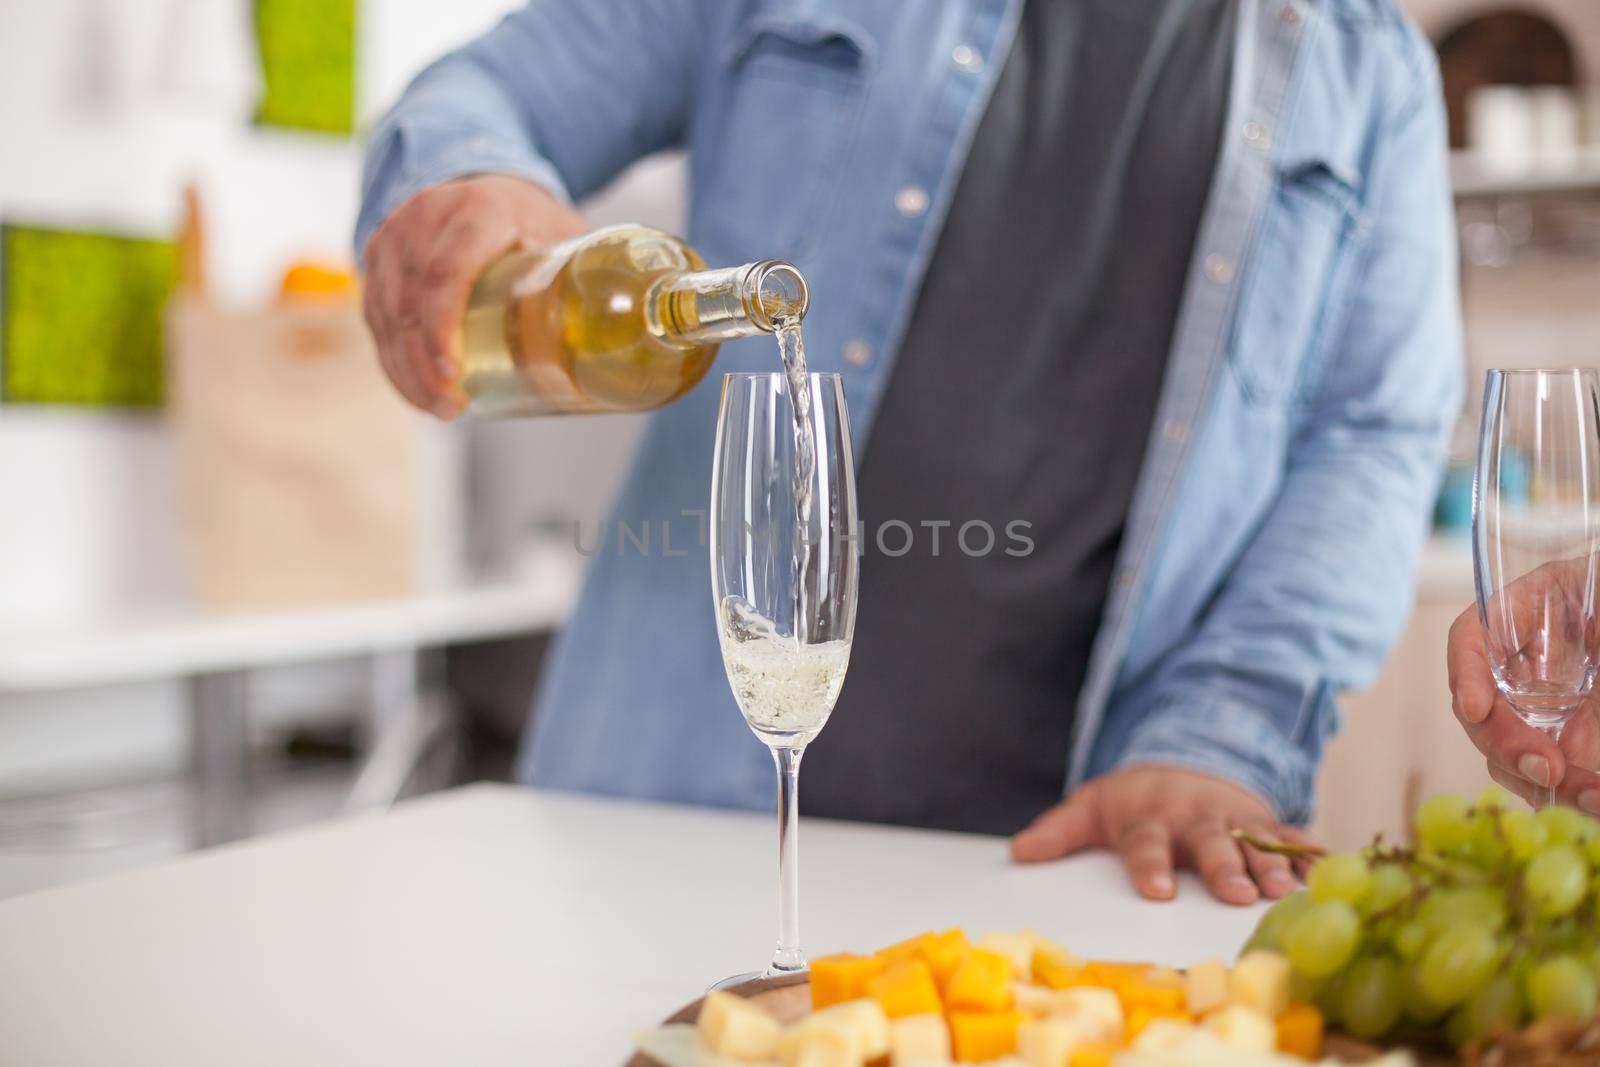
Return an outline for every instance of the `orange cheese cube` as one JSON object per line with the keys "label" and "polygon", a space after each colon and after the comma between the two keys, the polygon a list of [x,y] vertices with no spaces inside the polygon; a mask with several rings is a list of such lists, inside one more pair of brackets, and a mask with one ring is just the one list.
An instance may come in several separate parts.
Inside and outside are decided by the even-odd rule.
{"label": "orange cheese cube", "polygon": [[878,950],[875,955],[882,958],[891,965],[897,962],[903,962],[919,957],[923,943],[930,938],[935,936],[932,931],[928,931]]}
{"label": "orange cheese cube", "polygon": [[1092,984],[1115,989],[1145,976],[1152,969],[1152,965],[1147,963],[1100,961],[1090,961],[1084,965],[1084,977]]}
{"label": "orange cheese cube", "polygon": [[958,1062],[980,1063],[1015,1053],[1018,1028],[1030,1018],[1025,1013],[1014,1011],[980,1012],[952,1011],[948,1018],[955,1057]]}
{"label": "orange cheese cube", "polygon": [[1052,989],[1062,989],[1088,983],[1085,973],[1085,966],[1073,958],[1043,949],[1036,949],[1032,955],[1031,976],[1034,983]]}
{"label": "orange cheese cube", "polygon": [[1077,1047],[1069,1061],[1069,1067],[1109,1067],[1113,1059],[1120,1050],[1117,1045],[1106,1043],[1094,1043]]}
{"label": "orange cheese cube", "polygon": [[1324,1020],[1320,1012],[1312,1005],[1300,1002],[1291,1004],[1276,1020],[1276,1045],[1280,1052],[1309,1060],[1316,1060],[1321,1056],[1324,1030]]}
{"label": "orange cheese cube", "polygon": [[896,964],[866,983],[865,993],[879,1003],[886,1015],[892,1019],[913,1015],[939,1013],[944,1009],[929,966],[921,959]]}
{"label": "orange cheese cube", "polygon": [[1118,987],[1116,991],[1123,1005],[1125,1013],[1130,1014],[1140,1008],[1148,1009],[1153,1015],[1164,1015],[1183,1011],[1186,1006],[1186,994],[1184,988],[1154,984],[1141,980],[1135,980]]}
{"label": "orange cheese cube", "polygon": [[864,957],[846,953],[818,958],[810,962],[810,982],[813,1010],[866,996],[868,982],[884,973],[887,961],[879,957]]}
{"label": "orange cheese cube", "polygon": [[1009,1007],[1012,1000],[1011,982],[1014,966],[1010,958],[999,953],[981,949],[974,949],[967,953],[946,984],[945,1001],[950,1008],[974,1011],[996,1011]]}
{"label": "orange cheese cube", "polygon": [[943,983],[952,975],[971,948],[967,935],[959,928],[953,928],[940,933],[925,935],[919,947],[919,954],[927,963],[936,981]]}
{"label": "orange cheese cube", "polygon": [[1193,1016],[1183,1010],[1171,1011],[1159,1011],[1146,1006],[1139,1006],[1127,1012],[1125,1026],[1125,1039],[1131,1043],[1149,1024],[1157,1019],[1169,1019],[1186,1023],[1193,1023]]}

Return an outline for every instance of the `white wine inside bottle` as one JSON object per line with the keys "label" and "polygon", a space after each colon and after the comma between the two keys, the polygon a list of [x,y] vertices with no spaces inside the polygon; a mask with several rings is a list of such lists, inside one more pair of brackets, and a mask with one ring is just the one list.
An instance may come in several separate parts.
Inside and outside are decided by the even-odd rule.
{"label": "white wine inside bottle", "polygon": [[701,257],[682,240],[640,225],[602,229],[554,247],[513,252],[490,267],[474,286],[461,330],[462,384],[474,413],[488,416],[643,411],[681,397],[705,375],[722,341],[774,331],[804,315],[808,296],[803,278],[793,266],[773,259],[722,270],[707,270]]}

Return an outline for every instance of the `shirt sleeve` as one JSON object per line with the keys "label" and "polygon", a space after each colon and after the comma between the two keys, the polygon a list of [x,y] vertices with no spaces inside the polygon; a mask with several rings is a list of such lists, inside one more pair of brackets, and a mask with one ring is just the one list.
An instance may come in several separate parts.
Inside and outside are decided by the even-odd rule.
{"label": "shirt sleeve", "polygon": [[1375,675],[1406,620],[1414,594],[1414,571],[1427,530],[1449,431],[1459,413],[1464,365],[1453,211],[1448,177],[1444,114],[1433,55],[1413,36],[1410,53],[1416,68],[1409,94],[1382,122],[1369,171],[1368,216],[1371,228],[1312,407],[1291,441],[1281,493],[1193,635],[1165,667],[1152,702],[1120,752],[1096,754],[1097,768],[1150,763],[1182,765],[1231,778],[1267,799],[1285,821],[1308,821],[1323,743],[1336,727],[1335,694],[1343,687],[1365,683]]}
{"label": "shirt sleeve", "polygon": [[358,256],[377,227],[394,209],[425,187],[472,174],[497,173],[525,177],[568,201],[583,197],[640,157],[682,142],[693,100],[696,75],[716,33],[715,23],[738,5],[707,0],[533,0],[481,37],[435,62],[418,75],[372,133],[366,157],[355,243]]}

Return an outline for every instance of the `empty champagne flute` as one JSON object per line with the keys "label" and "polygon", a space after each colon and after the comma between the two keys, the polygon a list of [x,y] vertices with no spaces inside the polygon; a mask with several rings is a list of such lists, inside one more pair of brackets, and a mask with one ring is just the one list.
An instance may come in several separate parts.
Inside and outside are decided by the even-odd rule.
{"label": "empty champagne flute", "polygon": [[[1588,369],[1492,370],[1487,377],[1473,493],[1473,532],[1476,591],[1488,662],[1500,693],[1519,718],[1559,742],[1563,728],[1590,694],[1600,660],[1596,594],[1600,555],[1600,372]],[[1544,806],[1554,803],[1554,788],[1544,790]]]}
{"label": "empty champagne flute", "polygon": [[712,586],[721,651],[730,686],[749,727],[771,750],[778,770],[779,858],[779,925],[776,951],[766,977],[806,970],[799,940],[797,822],[798,773],[805,747],[824,727],[842,686],[850,653],[858,591],[857,508],[848,418],[841,379],[834,374],[810,374],[798,413],[791,405],[784,374],[728,374],[724,380],[715,445],[709,538]]}

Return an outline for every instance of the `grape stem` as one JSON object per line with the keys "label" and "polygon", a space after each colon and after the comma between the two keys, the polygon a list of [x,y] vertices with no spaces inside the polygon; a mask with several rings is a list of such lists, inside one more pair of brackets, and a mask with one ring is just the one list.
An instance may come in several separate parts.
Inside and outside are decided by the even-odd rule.
{"label": "grape stem", "polygon": [[1232,836],[1235,840],[1263,852],[1293,857],[1319,858],[1327,854],[1327,849],[1317,845],[1293,843],[1260,837],[1243,829],[1233,829]]}

